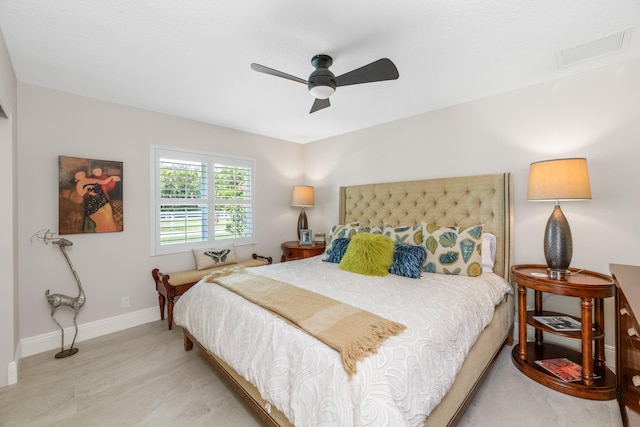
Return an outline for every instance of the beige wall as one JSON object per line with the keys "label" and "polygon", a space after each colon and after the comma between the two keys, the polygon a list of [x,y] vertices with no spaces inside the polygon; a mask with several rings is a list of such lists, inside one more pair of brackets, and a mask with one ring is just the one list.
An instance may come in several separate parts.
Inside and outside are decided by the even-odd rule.
{"label": "beige wall", "polygon": [[[29,240],[40,229],[58,230],[58,155],[124,161],[123,185],[124,193],[124,233],[66,235],[75,244],[68,252],[83,284],[87,300],[78,317],[79,323],[86,325],[151,308],[153,318],[158,318],[157,297],[150,274],[152,267],[161,266],[168,271],[194,268],[192,253],[151,257],[149,246],[150,166],[150,144],[174,146],[217,153],[255,158],[257,177],[257,245],[238,247],[239,256],[248,257],[254,252],[279,258],[281,240],[292,237],[297,211],[290,207],[291,186],[302,180],[301,145],[123,106],[24,84],[19,84],[20,103],[18,181],[20,223],[18,237],[20,264],[20,338],[26,340],[57,330],[49,315],[49,307],[44,295],[46,289],[69,295],[77,295],[77,288],[65,262],[57,247]],[[64,326],[71,326],[71,310],[60,310],[56,315]],[[131,308],[121,309],[122,296],[131,296]]]}
{"label": "beige wall", "polygon": [[[289,206],[291,185],[305,183],[316,186],[316,207],[307,210],[311,229],[326,232],[337,220],[338,186],[351,184],[501,172],[513,173],[515,208],[515,263],[544,262],[542,247],[543,228],[552,209],[552,204],[526,202],[526,188],[529,162],[559,157],[583,156],[589,159],[593,197],[591,201],[562,204],[574,234],[574,265],[607,273],[609,262],[639,264],[640,231],[636,214],[640,209],[640,202],[633,185],[640,181],[639,154],[640,60],[476,101],[306,145],[296,144],[63,93],[26,84],[19,84],[18,200],[20,221],[16,240],[19,247],[19,337],[23,343],[57,331],[49,316],[44,293],[46,289],[73,295],[77,289],[59,252],[54,247],[28,241],[33,233],[46,227],[57,231],[57,155],[124,161],[125,232],[99,235],[71,235],[74,246],[69,252],[87,293],[87,302],[79,317],[80,325],[94,324],[158,308],[149,272],[157,264],[170,269],[188,268],[192,262],[191,254],[149,257],[149,147],[152,143],[256,158],[258,178],[258,244],[240,249],[244,256],[256,251],[279,259],[279,242],[294,238],[291,230],[298,212]],[[548,298],[549,307],[578,312],[576,301],[560,298]],[[0,330],[0,351],[13,352],[12,336]],[[607,344],[613,344],[612,301],[607,304]],[[131,308],[120,309],[121,296],[131,296]],[[60,318],[70,325],[70,312]],[[0,50],[0,68],[6,62]]]}
{"label": "beige wall", "polygon": [[[587,157],[589,166],[593,200],[563,203],[562,208],[572,228],[574,251],[572,266],[608,273],[608,263],[640,264],[640,196],[635,188],[640,181],[640,61],[632,61],[596,71],[487,98],[306,145],[304,153],[310,184],[319,187],[315,208],[310,211],[310,221],[326,230],[337,221],[337,187],[351,184],[491,173],[511,172],[513,176],[515,209],[515,263],[545,263],[542,246],[545,225],[554,204],[526,201],[529,164],[534,161],[566,157]],[[559,308],[578,314],[580,305],[574,298],[552,297],[545,302],[551,308]],[[614,345],[613,298],[607,302],[607,344]]]}
{"label": "beige wall", "polygon": [[0,182],[2,182],[1,198],[3,202],[3,208],[0,213],[0,274],[3,279],[0,285],[0,387],[14,382],[17,375],[17,369],[15,358],[19,338],[18,323],[18,286],[15,237],[17,216],[16,167],[16,154],[17,134],[16,129],[17,113],[17,82],[1,31],[0,31],[0,106],[7,117],[0,117]]}

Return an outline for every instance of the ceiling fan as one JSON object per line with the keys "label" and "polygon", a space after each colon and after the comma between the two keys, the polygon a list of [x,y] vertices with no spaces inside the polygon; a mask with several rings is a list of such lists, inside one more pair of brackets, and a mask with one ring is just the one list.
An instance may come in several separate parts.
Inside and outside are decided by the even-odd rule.
{"label": "ceiling fan", "polygon": [[256,71],[302,83],[307,85],[311,94],[316,98],[311,108],[310,113],[329,107],[330,105],[329,97],[334,93],[337,87],[358,84],[397,79],[399,76],[398,70],[391,60],[383,58],[361,67],[336,77],[329,69],[333,62],[331,56],[323,54],[313,56],[311,63],[316,69],[309,76],[308,81],[285,73],[256,63],[251,63],[251,68]]}

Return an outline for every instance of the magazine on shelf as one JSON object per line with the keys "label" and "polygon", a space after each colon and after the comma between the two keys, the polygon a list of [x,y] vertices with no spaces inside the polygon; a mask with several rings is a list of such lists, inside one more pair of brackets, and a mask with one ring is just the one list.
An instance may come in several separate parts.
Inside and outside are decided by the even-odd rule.
{"label": "magazine on shelf", "polygon": [[567,316],[532,316],[535,320],[543,324],[556,331],[581,331],[581,322],[571,317]]}
{"label": "magazine on shelf", "polygon": [[[539,365],[552,374],[566,382],[574,382],[582,380],[582,370],[580,365],[566,358],[555,358],[553,359],[536,360],[535,363]],[[602,376],[594,374],[594,379],[598,379]]]}

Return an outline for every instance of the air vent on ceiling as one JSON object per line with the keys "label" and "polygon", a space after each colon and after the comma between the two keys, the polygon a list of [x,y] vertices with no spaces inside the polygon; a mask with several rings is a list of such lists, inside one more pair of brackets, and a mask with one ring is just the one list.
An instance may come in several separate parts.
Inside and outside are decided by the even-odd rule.
{"label": "air vent on ceiling", "polygon": [[559,68],[563,68],[599,58],[605,56],[621,52],[627,48],[629,44],[633,28],[630,27],[625,29],[602,36],[574,46],[556,51],[556,57]]}

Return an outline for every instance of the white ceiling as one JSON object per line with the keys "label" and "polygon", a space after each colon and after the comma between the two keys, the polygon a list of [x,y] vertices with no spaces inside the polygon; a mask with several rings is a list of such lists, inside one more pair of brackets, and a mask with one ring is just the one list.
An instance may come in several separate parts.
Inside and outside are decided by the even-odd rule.
{"label": "white ceiling", "polygon": [[[640,57],[640,0],[415,0],[393,1],[371,0],[243,0],[0,0],[0,23],[18,81],[300,143],[314,141],[491,95]],[[255,62],[307,80],[313,68],[309,60],[317,53],[330,54],[335,61],[331,69],[336,76],[383,57],[391,58],[399,70],[399,80],[340,87],[331,98],[331,107],[309,115],[313,100],[305,85],[252,71],[249,64]],[[620,52],[559,69],[555,52],[629,28],[634,29]]]}

